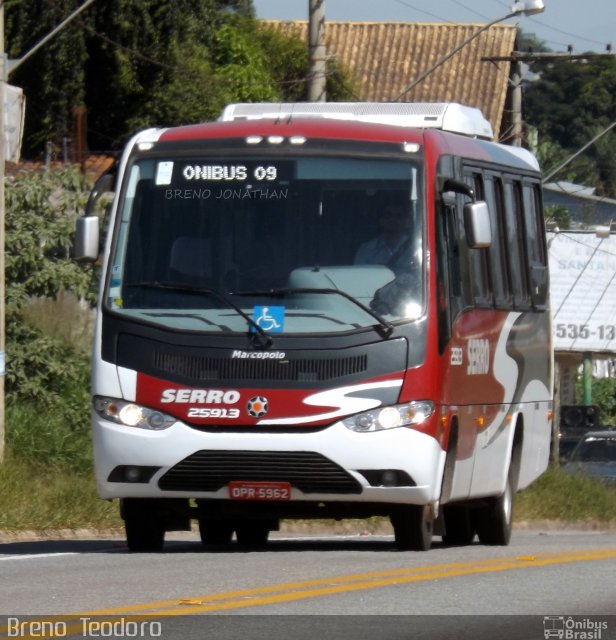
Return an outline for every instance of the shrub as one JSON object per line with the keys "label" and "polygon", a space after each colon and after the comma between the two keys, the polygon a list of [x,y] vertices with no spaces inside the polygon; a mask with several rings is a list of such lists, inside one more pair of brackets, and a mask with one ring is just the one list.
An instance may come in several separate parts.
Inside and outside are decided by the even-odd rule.
{"label": "shrub", "polygon": [[42,326],[33,326],[26,321],[28,304],[34,299],[53,299],[70,290],[78,299],[93,298],[95,282],[93,270],[85,270],[71,259],[71,250],[76,217],[81,214],[88,196],[89,185],[75,168],[21,176],[8,181],[6,192],[6,277],[7,283],[6,338],[7,363],[6,376],[6,441],[14,456],[29,461],[35,461],[50,468],[59,466],[83,471],[91,467],[88,438],[89,408],[89,353],[53,336]]}

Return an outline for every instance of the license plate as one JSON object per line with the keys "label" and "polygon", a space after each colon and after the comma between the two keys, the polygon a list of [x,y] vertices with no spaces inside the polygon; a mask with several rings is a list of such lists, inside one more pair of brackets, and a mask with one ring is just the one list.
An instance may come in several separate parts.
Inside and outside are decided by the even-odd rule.
{"label": "license plate", "polygon": [[252,500],[273,501],[290,500],[291,496],[291,485],[287,482],[272,482],[238,481],[233,481],[228,484],[229,490],[229,498],[237,500]]}

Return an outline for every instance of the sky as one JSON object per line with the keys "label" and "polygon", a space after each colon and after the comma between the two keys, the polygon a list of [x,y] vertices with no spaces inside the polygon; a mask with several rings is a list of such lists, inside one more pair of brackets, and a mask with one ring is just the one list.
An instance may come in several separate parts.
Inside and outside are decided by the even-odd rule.
{"label": "sky", "polygon": [[[517,24],[524,32],[533,33],[553,51],[564,52],[570,44],[575,52],[606,52],[606,44],[612,44],[616,52],[616,0],[544,0],[545,10],[542,14],[511,19],[502,23]],[[502,0],[420,0],[324,0],[326,21],[359,21],[382,22],[392,21],[411,22],[423,22],[487,23],[509,14],[513,2]],[[252,0],[258,17],[265,19],[307,19],[309,0]]]}

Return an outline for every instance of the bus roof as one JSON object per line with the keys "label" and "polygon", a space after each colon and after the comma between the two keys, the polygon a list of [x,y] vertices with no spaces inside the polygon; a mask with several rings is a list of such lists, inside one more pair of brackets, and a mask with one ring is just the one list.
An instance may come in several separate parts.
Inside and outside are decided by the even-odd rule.
{"label": "bus roof", "polygon": [[[218,121],[160,129],[149,129],[138,134],[131,142],[141,149],[160,143],[179,143],[218,139],[244,139],[248,146],[278,146],[283,142],[301,145],[300,140],[316,139],[347,140],[401,144],[426,144],[428,138],[444,153],[496,162],[503,165],[538,171],[539,167],[535,156],[526,149],[497,143],[485,139],[449,131],[455,115],[468,114],[470,119],[477,114],[483,118],[478,110],[457,105],[450,111],[451,105],[439,104],[440,115],[420,114],[420,109],[413,110],[401,108],[421,105],[378,103],[378,108],[385,107],[381,116],[370,110],[375,103],[324,103],[312,113],[301,111],[304,105],[316,105],[320,103],[297,103],[301,115],[290,113],[280,104],[263,103],[260,110],[259,105],[229,105]],[[345,111],[345,105],[354,105],[358,115],[354,116]],[[332,116],[324,115],[332,105],[337,105]],[[245,117],[240,114],[249,112],[254,107],[254,117]],[[402,113],[396,116],[393,108],[401,109]],[[427,121],[423,124],[410,124],[419,122],[422,117]]]}
{"label": "bus roof", "polygon": [[455,103],[386,103],[364,102],[299,102],[297,103],[245,103],[229,104],[223,111],[218,120],[223,121],[269,119],[278,120],[304,118],[325,118],[349,121],[377,123],[413,128],[433,128],[488,140],[493,140],[493,131],[490,123],[483,115],[479,109]]}

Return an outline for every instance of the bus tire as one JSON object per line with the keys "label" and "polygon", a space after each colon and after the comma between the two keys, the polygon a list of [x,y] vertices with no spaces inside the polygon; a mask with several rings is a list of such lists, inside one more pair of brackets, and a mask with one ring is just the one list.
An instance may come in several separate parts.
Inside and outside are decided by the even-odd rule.
{"label": "bus tire", "polygon": [[472,544],[475,536],[475,528],[470,508],[467,506],[460,506],[452,505],[443,507],[443,512],[445,531],[443,538],[443,544],[453,546],[464,546]]}
{"label": "bus tire", "polygon": [[267,543],[269,535],[270,529],[268,525],[257,521],[253,522],[247,522],[236,526],[235,531],[238,544],[243,547],[252,549],[264,547]]}
{"label": "bus tire", "polygon": [[391,514],[390,518],[394,531],[395,542],[398,550],[426,551],[430,549],[431,545],[433,530],[433,522],[432,509],[430,505],[409,505],[401,507]]}
{"label": "bus tire", "polygon": [[165,523],[158,513],[154,505],[137,499],[123,499],[122,512],[124,520],[127,545],[130,552],[159,552],[163,550],[165,531]]}
{"label": "bus tire", "polygon": [[227,545],[231,543],[233,535],[233,525],[227,521],[221,520],[213,520],[202,518],[198,520],[199,530],[201,540],[204,545]]}
{"label": "bus tire", "polygon": [[511,474],[509,474],[506,485],[505,490],[501,496],[491,499],[487,506],[482,506],[475,510],[475,526],[479,540],[484,545],[495,545],[505,546],[509,544],[512,530],[513,512],[513,491],[511,479]]}

